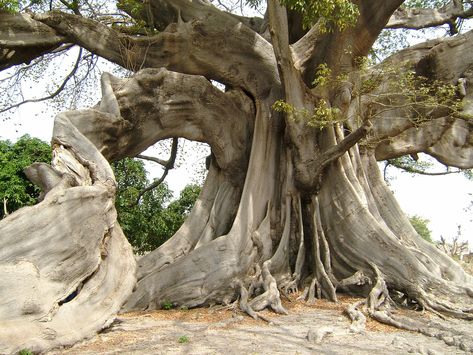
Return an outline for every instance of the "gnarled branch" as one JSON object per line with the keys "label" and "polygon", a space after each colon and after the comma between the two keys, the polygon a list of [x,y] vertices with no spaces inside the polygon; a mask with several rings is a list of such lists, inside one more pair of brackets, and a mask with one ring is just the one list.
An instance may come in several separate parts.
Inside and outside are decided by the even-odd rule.
{"label": "gnarled branch", "polygon": [[395,11],[387,23],[386,28],[397,28],[418,29],[441,26],[448,23],[451,27],[451,34],[454,34],[458,32],[455,23],[457,19],[462,19],[471,18],[473,15],[473,7],[466,9],[462,1],[458,0],[452,0],[445,6],[438,9],[416,8],[408,9],[410,8],[401,7]]}
{"label": "gnarled branch", "polygon": [[[402,63],[404,68],[414,69],[417,75],[422,76],[434,81],[457,85],[456,99],[461,100],[462,106],[460,110],[454,111],[440,103],[423,108],[421,103],[416,106],[416,102],[411,102],[408,97],[403,99],[402,93],[389,93],[389,81],[399,79],[385,75],[382,79],[382,83],[373,91],[365,95],[361,95],[361,108],[354,109],[377,118],[373,120],[373,134],[367,139],[367,145],[375,149],[377,160],[384,160],[415,153],[424,152],[433,156],[438,160],[446,165],[467,169],[472,167],[473,157],[473,147],[472,142],[473,128],[468,118],[473,114],[473,93],[472,89],[473,73],[470,68],[473,62],[469,54],[473,48],[473,30],[462,35],[447,39],[431,41],[408,48],[387,59],[382,65],[390,66],[394,63]],[[384,95],[388,95],[375,103],[372,98],[379,98]],[[391,98],[395,104],[389,103]],[[352,108],[357,104],[352,103]]]}

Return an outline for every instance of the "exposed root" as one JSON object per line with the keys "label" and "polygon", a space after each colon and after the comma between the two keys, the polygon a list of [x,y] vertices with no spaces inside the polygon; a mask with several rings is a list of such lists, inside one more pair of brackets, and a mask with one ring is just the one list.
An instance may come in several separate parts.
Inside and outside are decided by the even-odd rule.
{"label": "exposed root", "polygon": [[240,300],[239,305],[241,310],[246,313],[255,320],[258,319],[258,315],[252,308],[248,303],[248,292],[241,281],[242,280],[236,280],[233,282],[233,286],[238,289],[238,290],[240,294]]}
{"label": "exposed root", "polygon": [[291,279],[287,281],[280,286],[280,289],[282,292],[286,297],[290,294],[294,294],[299,292],[298,286],[300,281],[300,274],[296,273],[294,273]]}
{"label": "exposed root", "polygon": [[261,275],[261,268],[259,264],[255,264],[255,273],[251,278],[251,280],[248,292],[249,296],[251,296],[257,293],[261,293],[264,288],[264,284]]}
{"label": "exposed root", "polygon": [[[315,293],[314,287],[317,286],[317,290],[321,292],[326,298],[334,302],[337,302],[335,279],[331,271],[329,249],[327,245],[322,249],[320,245],[320,240],[325,238],[318,211],[319,207],[317,198],[315,196],[312,200],[312,204],[307,207],[312,218],[310,219],[312,223],[311,229],[312,239],[312,254],[315,265],[315,277],[309,289],[308,302],[313,302]],[[326,262],[322,262],[323,259]]]}
{"label": "exposed root", "polygon": [[441,318],[445,315],[451,316],[457,318],[467,320],[473,320],[473,309],[468,307],[469,308],[460,308],[438,299],[435,299],[431,296],[421,289],[417,290],[418,295],[419,293],[418,301],[424,308],[437,314]]}
{"label": "exposed root", "polygon": [[343,287],[342,288],[355,285],[360,286],[366,284],[371,284],[371,282],[370,278],[365,275],[364,274],[361,270],[360,270],[353,274],[353,275],[342,280],[337,283],[337,288]]}
{"label": "exposed root", "polygon": [[269,260],[263,263],[262,272],[262,276],[264,287],[265,292],[256,297],[250,301],[250,307],[256,311],[260,311],[269,306],[272,309],[277,313],[282,314],[288,314],[284,307],[283,307],[280,299],[280,295],[275,278],[271,274],[269,270],[269,266],[271,265],[271,261]]}
{"label": "exposed root", "polygon": [[297,196],[296,207],[298,222],[299,231],[300,237],[297,256],[296,260],[295,269],[293,275],[294,281],[296,281],[295,289],[297,293],[297,284],[300,280],[302,273],[302,269],[305,262],[306,256],[305,240],[304,233],[303,221],[302,212],[301,200],[300,196]]}
{"label": "exposed root", "polygon": [[261,319],[269,323],[272,323],[272,321],[254,311],[252,307],[249,305],[248,300],[248,292],[241,281],[242,280],[236,280],[233,282],[233,286],[238,288],[240,295],[240,300],[239,305],[241,310],[246,313],[254,319],[257,320],[257,319]]}
{"label": "exposed root", "polygon": [[366,318],[360,308],[366,306],[366,300],[362,300],[350,305],[345,309],[345,311],[349,317],[351,319],[352,323],[349,330],[355,333],[360,333],[365,331],[366,325]]}
{"label": "exposed root", "polygon": [[317,291],[317,298],[319,299],[322,297],[320,284],[317,279],[316,277],[313,277],[311,282],[309,286],[304,290],[304,294],[302,295],[302,299],[306,300],[307,304],[311,305],[315,303],[316,298],[316,294],[315,294]]}
{"label": "exposed root", "polygon": [[473,351],[473,337],[471,334],[457,330],[452,321],[445,321],[445,325],[437,322],[421,319],[414,319],[392,314],[392,313],[387,310],[382,311],[376,310],[369,312],[370,316],[380,322],[386,324],[402,329],[411,331],[415,331],[430,337],[434,337],[445,342],[448,345],[457,347],[464,351],[471,352]]}
{"label": "exposed root", "polygon": [[[366,310],[371,317],[375,312],[386,313],[393,302],[390,298],[386,284],[379,270],[376,265],[370,263],[371,266],[376,276],[376,282],[371,291],[367,299],[359,301],[347,307],[346,312],[352,321],[351,330],[352,331],[357,333],[365,331],[366,322],[366,318],[362,310]],[[338,284],[341,286],[345,286],[357,284],[372,283],[360,270],[350,277],[343,280]]]}
{"label": "exposed root", "polygon": [[[365,330],[366,318],[364,311],[372,318],[382,323],[401,329],[418,332],[422,334],[442,340],[448,345],[455,346],[465,351],[473,351],[473,335],[457,330],[452,321],[447,320],[443,316],[439,319],[445,323],[443,324],[426,319],[401,316],[391,313],[391,307],[394,303],[390,297],[389,292],[383,277],[376,265],[369,263],[376,277],[376,281],[367,299],[359,301],[347,307],[346,312],[352,321],[351,330],[355,332],[361,332]],[[426,310],[433,311],[434,314],[441,316],[438,311],[430,306],[422,296],[418,301]],[[353,281],[357,279],[365,281],[366,276],[361,277],[358,273],[347,279]],[[420,295],[426,296],[424,292],[419,292]]]}
{"label": "exposed root", "polygon": [[389,295],[389,292],[383,277],[382,277],[381,273],[376,265],[370,262],[370,265],[374,271],[376,276],[376,282],[371,291],[368,297],[367,301],[368,311],[373,312],[376,310],[381,310],[388,309],[393,303]]}

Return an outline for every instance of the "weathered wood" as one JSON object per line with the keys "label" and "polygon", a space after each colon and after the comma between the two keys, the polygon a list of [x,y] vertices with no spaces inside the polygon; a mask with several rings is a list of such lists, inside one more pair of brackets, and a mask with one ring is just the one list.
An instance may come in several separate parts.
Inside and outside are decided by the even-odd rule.
{"label": "weathered wood", "polygon": [[[336,300],[335,288],[339,285],[372,298],[367,301],[371,313],[383,319],[388,290],[435,312],[462,318],[472,318],[473,280],[457,264],[418,236],[382,179],[376,161],[409,153],[424,152],[451,166],[473,168],[472,126],[470,120],[472,94],[471,78],[473,32],[450,39],[431,41],[403,51],[379,66],[361,73],[358,58],[365,55],[401,1],[358,1],[361,13],[356,25],[344,31],[303,31],[277,2],[271,0],[268,18],[271,38],[260,33],[262,24],[225,13],[205,1],[153,0],[143,18],[161,32],[148,36],[128,36],[95,20],[61,12],[27,15],[0,15],[14,22],[28,20],[28,26],[14,26],[11,34],[4,31],[0,21],[0,42],[10,46],[0,57],[0,69],[19,63],[6,54],[30,46],[34,57],[46,50],[38,42],[38,33],[44,33],[47,45],[76,44],[137,73],[123,80],[104,73],[102,80],[102,101],[92,109],[67,112],[57,116],[53,136],[54,159],[51,165],[33,165],[27,174],[46,191],[42,203],[20,210],[0,221],[0,269],[6,277],[0,281],[0,317],[7,328],[0,332],[0,352],[12,352],[24,347],[39,351],[77,341],[106,325],[122,305],[124,310],[156,309],[169,302],[186,307],[232,302],[240,293],[244,310],[256,318],[256,311],[268,306],[283,314],[278,285],[293,290],[306,286],[308,300],[315,302],[315,294]],[[212,158],[206,184],[187,220],[172,239],[139,260],[136,288],[133,256],[116,221],[114,204],[115,180],[108,161],[136,155],[160,139],[181,137],[210,143]],[[399,109],[410,104],[405,97],[388,89],[396,76],[386,74],[378,84],[362,92],[363,79],[378,79],[383,67],[401,61],[419,74],[459,86],[457,95],[464,109],[454,113],[433,107],[421,124],[413,125],[419,111]],[[318,64],[328,64],[332,74],[326,86],[312,84]],[[317,109],[338,113],[340,119],[319,126],[307,123],[307,115],[316,120],[323,116]],[[275,112],[273,105],[279,98],[291,106],[288,112]],[[363,324],[363,316],[355,306],[348,313]],[[225,93],[214,87],[209,79],[218,80],[226,86]],[[29,31],[34,34],[30,42],[15,41]],[[291,46],[288,38],[301,38]],[[398,105],[389,104],[394,96]]]}

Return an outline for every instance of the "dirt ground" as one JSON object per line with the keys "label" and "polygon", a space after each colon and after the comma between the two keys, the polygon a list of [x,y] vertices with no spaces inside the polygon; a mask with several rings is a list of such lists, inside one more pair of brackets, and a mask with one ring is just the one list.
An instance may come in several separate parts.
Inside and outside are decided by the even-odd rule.
{"label": "dirt ground", "polygon": [[[260,320],[255,320],[232,308],[216,307],[187,310],[163,310],[148,312],[135,312],[120,315],[110,327],[94,337],[70,348],[51,351],[48,355],[63,354],[250,354],[419,354],[465,354],[460,349],[446,345],[443,341],[384,325],[368,319],[366,331],[360,335],[350,332],[350,322],[344,313],[344,308],[357,299],[340,296],[340,302],[336,304],[322,300],[311,306],[302,303],[294,298],[283,302],[289,315],[278,315],[268,311],[261,312],[271,323]],[[459,327],[470,327],[473,335],[473,325],[458,322]],[[431,317],[427,313],[421,317]]]}

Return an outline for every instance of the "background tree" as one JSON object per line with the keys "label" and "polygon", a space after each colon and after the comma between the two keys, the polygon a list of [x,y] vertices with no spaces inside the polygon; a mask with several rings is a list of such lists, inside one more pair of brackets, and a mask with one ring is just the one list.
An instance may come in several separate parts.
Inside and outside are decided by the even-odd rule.
{"label": "background tree", "polygon": [[[118,187],[116,201],[118,220],[129,241],[138,253],[154,250],[172,236],[179,228],[195,202],[201,188],[197,185],[189,185],[184,188],[178,199],[172,201],[172,192],[165,183],[161,184],[155,189],[144,195],[140,202],[136,203],[137,195],[150,184],[143,162],[135,159],[127,158],[113,163],[113,167]],[[9,214],[20,208],[37,203],[41,190],[28,179],[23,170],[35,162],[51,163],[51,145],[38,139],[24,135],[14,143],[7,141],[0,141],[0,199],[4,202],[0,217],[5,218],[5,208]]]}
{"label": "background tree", "polygon": [[[376,162],[424,152],[448,166],[469,170],[473,165],[471,85],[473,79],[471,55],[472,32],[437,39],[401,50],[372,67],[365,61],[383,28],[428,28],[451,23],[471,16],[471,3],[453,0],[440,7],[411,10],[399,0],[258,1],[264,8],[265,17],[242,17],[203,1],[153,0],[119,3],[123,14],[103,16],[85,3],[50,3],[60,11],[0,14],[0,70],[77,46],[135,73],[122,79],[106,73],[101,77],[102,101],[90,109],[65,112],[56,117],[53,137],[54,163],[32,167],[36,180],[46,192],[45,201],[1,221],[2,249],[8,251],[0,260],[13,271],[13,278],[33,280],[38,290],[51,290],[49,296],[34,301],[24,298],[18,283],[3,281],[0,290],[7,290],[0,312],[11,317],[0,333],[12,353],[27,339],[39,349],[73,342],[103,326],[125,301],[124,310],[159,308],[165,300],[188,307],[234,301],[239,295],[241,308],[254,318],[266,306],[285,314],[279,294],[304,290],[300,297],[312,302],[318,296],[337,301],[337,290],[346,289],[368,297],[346,310],[358,326],[363,326],[364,313],[383,322],[432,335],[435,325],[403,318],[389,311],[391,300],[463,319],[472,319],[473,278],[435,247],[418,236],[384,182]],[[116,219],[113,203],[116,188],[109,161],[135,156],[159,140],[181,137],[210,144],[212,152],[206,182],[187,220],[171,239],[139,260],[135,286],[133,256]],[[447,326],[433,334],[464,349],[473,350],[471,335]],[[67,303],[56,302],[81,286],[76,298]],[[31,229],[36,220],[55,220],[53,225]],[[12,269],[10,260],[28,260],[23,269]],[[42,335],[54,331],[55,338],[45,341]],[[8,329],[21,329],[22,340]],[[215,80],[225,86],[224,91],[211,84]],[[50,322],[36,322],[46,313]],[[82,332],[69,332],[72,323]],[[61,269],[61,277],[47,271]],[[167,170],[174,159],[162,162]],[[44,237],[59,241],[45,244]]]}
{"label": "background tree", "polygon": [[431,243],[433,242],[431,238],[431,232],[429,228],[428,227],[429,220],[421,217],[417,215],[409,216],[409,220],[412,225],[416,231],[422,238]]}
{"label": "background tree", "polygon": [[50,163],[52,158],[50,145],[36,138],[32,138],[26,135],[20,138],[14,143],[7,141],[0,141],[0,200],[2,203],[2,208],[0,211],[0,219],[4,218],[6,214],[10,213],[21,207],[37,203],[40,192],[39,187],[33,184],[22,171],[28,166],[35,162],[41,162]]}
{"label": "background tree", "polygon": [[126,158],[112,163],[118,187],[115,205],[118,213],[118,221],[129,241],[137,253],[149,252],[157,248],[167,240],[179,229],[196,200],[200,191],[199,185],[187,185],[180,194],[179,198],[172,202],[172,191],[168,188],[166,183],[161,184],[147,193],[137,202],[138,195],[150,184],[143,162],[136,159]]}

